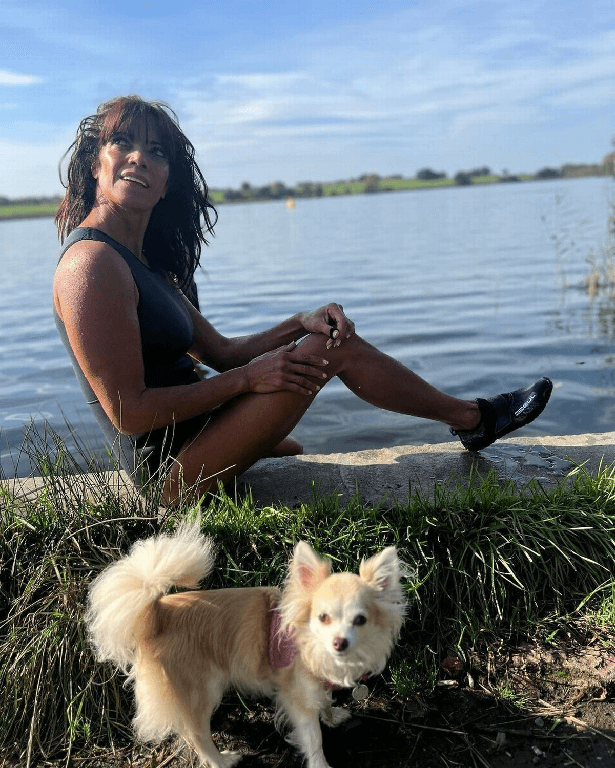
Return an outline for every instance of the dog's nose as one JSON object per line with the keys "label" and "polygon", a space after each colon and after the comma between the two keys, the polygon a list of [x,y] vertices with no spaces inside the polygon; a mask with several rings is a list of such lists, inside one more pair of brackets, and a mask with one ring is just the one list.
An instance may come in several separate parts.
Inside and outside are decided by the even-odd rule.
{"label": "dog's nose", "polygon": [[348,646],[348,641],[346,638],[338,637],[336,636],[333,640],[333,646],[336,651],[341,652],[345,651]]}

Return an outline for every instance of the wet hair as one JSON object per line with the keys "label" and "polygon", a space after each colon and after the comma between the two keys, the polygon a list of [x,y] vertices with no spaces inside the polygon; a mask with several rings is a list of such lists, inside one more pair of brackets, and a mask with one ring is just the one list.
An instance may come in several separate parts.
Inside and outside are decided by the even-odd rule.
{"label": "wet hair", "polygon": [[95,204],[96,184],[92,169],[101,149],[119,132],[130,132],[137,122],[145,120],[148,126],[156,125],[169,165],[169,176],[165,197],[158,202],[152,211],[144,238],[143,249],[151,268],[174,276],[182,289],[188,289],[200,260],[202,245],[208,243],[207,234],[214,235],[213,227],[217,219],[217,213],[209,198],[208,186],[196,162],[194,147],[179,127],[177,116],[167,105],[160,102],[148,102],[137,96],[122,96],[100,104],[95,114],[85,118],[80,122],[75,139],[62,159],[69,157],[65,182],[60,161],[60,179],[67,190],[55,217],[61,242],[77,227],[90,212]]}

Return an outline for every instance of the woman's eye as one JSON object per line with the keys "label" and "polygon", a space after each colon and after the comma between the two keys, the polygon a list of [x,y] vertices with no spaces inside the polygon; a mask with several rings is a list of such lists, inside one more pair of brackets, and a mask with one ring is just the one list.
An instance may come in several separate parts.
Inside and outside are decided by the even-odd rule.
{"label": "woman's eye", "polygon": [[365,615],[359,614],[354,618],[353,623],[354,626],[360,626],[364,625],[367,621],[367,619]]}

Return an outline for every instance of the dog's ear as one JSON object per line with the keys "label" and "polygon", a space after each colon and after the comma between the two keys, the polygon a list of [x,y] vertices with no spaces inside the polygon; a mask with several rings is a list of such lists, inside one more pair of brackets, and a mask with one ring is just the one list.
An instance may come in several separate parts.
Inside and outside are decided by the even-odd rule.
{"label": "dog's ear", "polygon": [[312,591],[318,587],[331,573],[331,566],[330,562],[319,557],[307,542],[299,541],[295,547],[294,554],[290,566],[290,579],[306,590]]}
{"label": "dog's ear", "polygon": [[395,547],[391,546],[386,548],[376,555],[367,560],[363,560],[360,565],[359,574],[361,579],[378,592],[384,595],[391,594],[398,591],[401,572],[401,566]]}

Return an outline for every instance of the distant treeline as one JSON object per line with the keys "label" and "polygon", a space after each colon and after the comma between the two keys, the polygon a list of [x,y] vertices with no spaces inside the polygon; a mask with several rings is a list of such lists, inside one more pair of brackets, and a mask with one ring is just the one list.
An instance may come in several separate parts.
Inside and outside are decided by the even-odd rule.
{"label": "distant treeline", "polygon": [[367,173],[353,179],[330,182],[302,182],[292,188],[279,181],[263,186],[253,186],[248,182],[244,182],[239,189],[213,189],[212,195],[216,203],[258,201],[368,193],[373,193],[447,186],[463,186],[473,184],[498,183],[608,175],[614,175],[615,152],[606,157],[601,164],[566,164],[559,168],[546,167],[533,174],[510,174],[506,169],[500,174],[494,174],[488,166],[459,171],[450,179],[445,172],[425,168],[419,169],[415,177],[407,178],[399,174],[383,177],[375,173]]}
{"label": "distant treeline", "polygon": [[[330,182],[302,182],[292,187],[278,181],[264,186],[253,186],[246,180],[239,189],[211,189],[211,196],[215,204],[238,202],[287,199],[384,192],[450,186],[464,186],[474,184],[502,183],[564,178],[615,175],[615,152],[606,156],[601,164],[565,164],[559,168],[546,167],[533,174],[510,174],[506,169],[499,174],[493,173],[488,166],[459,171],[450,179],[444,171],[436,171],[427,167],[418,170],[415,177],[410,178],[397,174],[384,177],[374,173],[367,173],[355,178]],[[11,198],[0,196],[0,218],[35,215],[53,215],[62,198],[58,196]]]}
{"label": "distant treeline", "polygon": [[59,195],[53,196],[32,196],[17,198],[11,198],[0,196],[0,206],[14,206],[18,205],[23,206],[49,206],[53,205],[58,206],[63,198]]}

